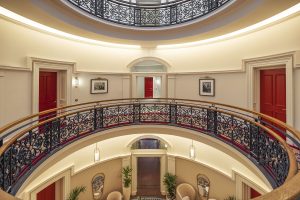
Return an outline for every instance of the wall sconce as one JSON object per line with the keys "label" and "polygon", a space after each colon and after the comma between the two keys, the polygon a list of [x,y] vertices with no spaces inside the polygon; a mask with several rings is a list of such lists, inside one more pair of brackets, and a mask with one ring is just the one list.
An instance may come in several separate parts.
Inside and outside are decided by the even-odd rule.
{"label": "wall sconce", "polygon": [[98,162],[100,159],[100,151],[96,142],[96,147],[94,151],[94,162]]}
{"label": "wall sconce", "polygon": [[191,159],[195,159],[196,155],[195,146],[193,145],[193,141],[192,139],[192,143],[189,150],[189,156]]}
{"label": "wall sconce", "polygon": [[79,78],[78,77],[74,77],[73,82],[74,87],[77,88],[78,88],[78,87],[80,83]]}

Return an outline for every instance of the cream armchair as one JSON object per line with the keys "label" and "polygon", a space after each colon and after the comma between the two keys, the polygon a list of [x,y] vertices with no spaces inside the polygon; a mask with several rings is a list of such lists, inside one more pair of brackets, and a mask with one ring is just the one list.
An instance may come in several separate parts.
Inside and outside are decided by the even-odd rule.
{"label": "cream armchair", "polygon": [[117,191],[112,191],[114,192],[109,193],[107,197],[107,200],[122,200],[122,194],[121,193]]}
{"label": "cream armchair", "polygon": [[178,185],[176,189],[176,192],[178,196],[179,200],[195,200],[196,196],[196,192],[192,185],[191,185],[187,183],[183,183],[179,185]]}

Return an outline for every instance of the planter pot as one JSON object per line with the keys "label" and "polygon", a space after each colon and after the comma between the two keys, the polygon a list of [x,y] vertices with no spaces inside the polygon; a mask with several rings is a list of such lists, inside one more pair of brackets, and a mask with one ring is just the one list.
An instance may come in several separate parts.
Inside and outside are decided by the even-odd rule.
{"label": "planter pot", "polygon": [[124,200],[130,200],[131,192],[131,187],[125,188],[124,186],[123,191]]}

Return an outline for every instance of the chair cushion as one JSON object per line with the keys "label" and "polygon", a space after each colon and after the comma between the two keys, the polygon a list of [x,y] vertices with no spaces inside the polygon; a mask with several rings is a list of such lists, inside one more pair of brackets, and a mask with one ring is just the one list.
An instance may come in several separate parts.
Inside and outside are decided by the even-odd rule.
{"label": "chair cushion", "polygon": [[183,200],[190,200],[189,196],[186,196],[181,199]]}

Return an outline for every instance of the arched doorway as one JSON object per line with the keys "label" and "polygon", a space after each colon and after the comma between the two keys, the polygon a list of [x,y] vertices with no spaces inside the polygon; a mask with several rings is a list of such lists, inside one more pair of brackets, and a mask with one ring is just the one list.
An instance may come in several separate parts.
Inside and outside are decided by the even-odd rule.
{"label": "arched doorway", "polygon": [[130,70],[132,73],[132,97],[137,98],[162,98],[166,97],[166,74],[169,66],[167,63],[156,58],[143,58],[137,60],[133,62],[129,65]]}
{"label": "arched doorway", "polygon": [[132,156],[132,165],[134,176],[133,181],[135,186],[134,187],[135,194],[139,196],[154,196],[158,197],[164,194],[164,189],[162,183],[162,178],[166,171],[166,154],[167,144],[163,141],[156,138],[149,137],[141,138],[133,143],[132,143],[131,147],[132,151],[131,150]]}

